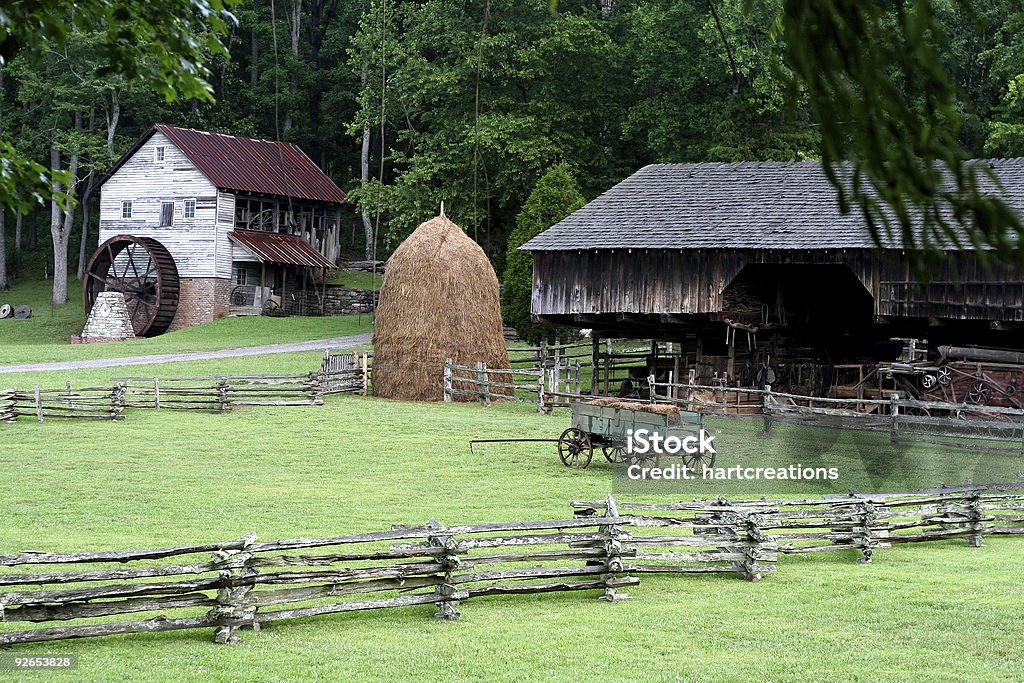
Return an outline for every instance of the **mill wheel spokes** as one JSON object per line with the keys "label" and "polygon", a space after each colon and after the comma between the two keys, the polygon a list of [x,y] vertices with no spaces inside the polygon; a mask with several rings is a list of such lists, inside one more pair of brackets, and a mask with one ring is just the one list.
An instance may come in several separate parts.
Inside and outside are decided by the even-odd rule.
{"label": "mill wheel spokes", "polygon": [[83,294],[85,309],[89,312],[100,292],[113,291],[122,293],[133,329],[138,336],[154,336],[167,330],[174,318],[179,298],[180,284],[176,265],[166,248],[159,242],[151,238],[120,235],[108,240],[99,247],[89,262]]}

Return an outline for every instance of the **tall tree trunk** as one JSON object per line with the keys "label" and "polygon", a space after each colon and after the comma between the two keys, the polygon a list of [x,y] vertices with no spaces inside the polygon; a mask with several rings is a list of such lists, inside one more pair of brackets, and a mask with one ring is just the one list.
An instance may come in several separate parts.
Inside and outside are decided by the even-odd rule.
{"label": "tall tree trunk", "polygon": [[110,109],[107,114],[107,152],[111,162],[114,162],[114,143],[120,115],[119,93],[116,89],[111,91],[111,104]]}
{"label": "tall tree trunk", "polygon": [[[361,151],[361,186],[365,192],[369,180],[370,149],[371,137],[371,127],[369,121],[364,124]],[[360,203],[365,240],[364,254],[367,260],[372,259],[373,244],[373,228],[365,195]],[[363,88],[365,88],[367,77],[365,69],[360,76]]]}
{"label": "tall tree trunk", "polygon": [[[51,202],[50,231],[53,243],[53,272],[52,303],[56,305],[61,305],[67,302],[67,238],[62,234],[63,220],[63,213],[55,197]],[[50,165],[51,173],[55,174],[61,170],[61,153],[56,144],[52,142],[50,150]],[[63,192],[63,186],[55,177],[52,181],[52,192],[54,196],[58,195]]]}
{"label": "tall tree trunk", "polygon": [[84,280],[87,257],[88,253],[87,246],[89,236],[90,206],[91,199],[97,184],[95,172],[89,172],[88,181],[82,196],[81,205],[82,209],[81,232],[81,239],[76,277],[79,281]]}
{"label": "tall tree trunk", "polygon": [[5,217],[6,213],[5,209],[0,208],[0,290],[8,288],[8,280],[6,262],[6,246],[5,223]]}
{"label": "tall tree trunk", "polygon": [[321,54],[322,47],[337,10],[338,0],[310,0],[309,55],[312,77],[310,81],[308,96],[310,142],[315,151],[319,146],[322,169],[326,167],[326,150],[321,142],[319,130],[320,108],[323,90]]}
{"label": "tall tree trunk", "polygon": [[299,55],[299,41],[301,25],[301,15],[302,5],[301,0],[295,0],[290,23],[290,43],[293,60],[292,65],[289,69],[290,74],[289,89],[290,97],[283,124],[283,130],[285,134],[292,128],[292,109],[295,105],[298,86],[298,77],[297,66]]}
{"label": "tall tree trunk", "polygon": [[251,40],[250,43],[250,86],[254,89],[257,87],[259,80],[258,61],[259,55],[257,33],[254,26],[250,33]]}
{"label": "tall tree trunk", "polygon": [[[51,201],[51,221],[50,230],[53,243],[54,264],[52,303],[58,306],[68,302],[68,254],[70,238],[74,225],[74,204],[69,202],[66,209],[62,209],[55,201]],[[70,154],[68,170],[71,177],[66,192],[69,197],[73,196],[77,180],[80,153],[76,150]],[[61,154],[55,143],[51,147],[51,169],[60,170]],[[82,112],[75,112],[75,130],[79,132],[82,128]],[[55,180],[53,184],[54,194],[62,190],[60,183]]]}
{"label": "tall tree trunk", "polygon": [[23,214],[19,212],[16,216],[14,249],[16,253],[22,251],[23,241]]}

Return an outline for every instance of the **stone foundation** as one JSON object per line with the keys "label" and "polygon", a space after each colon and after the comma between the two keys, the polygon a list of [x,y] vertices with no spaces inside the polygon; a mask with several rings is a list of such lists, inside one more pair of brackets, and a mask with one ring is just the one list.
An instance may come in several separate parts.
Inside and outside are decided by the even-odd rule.
{"label": "stone foundation", "polygon": [[92,342],[119,341],[136,338],[123,294],[116,291],[106,291],[98,294],[91,310],[86,324],[79,339],[80,342]]}
{"label": "stone foundation", "polygon": [[173,331],[194,325],[208,322],[227,315],[229,311],[229,301],[231,282],[228,278],[181,278],[178,308],[169,330]]}

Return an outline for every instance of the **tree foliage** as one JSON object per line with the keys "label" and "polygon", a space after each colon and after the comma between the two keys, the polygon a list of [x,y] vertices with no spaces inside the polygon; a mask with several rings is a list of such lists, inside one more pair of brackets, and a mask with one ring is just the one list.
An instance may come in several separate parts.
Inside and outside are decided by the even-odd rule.
{"label": "tree foliage", "polygon": [[[966,163],[972,154],[960,137],[965,119],[959,89],[943,64],[943,48],[950,48],[947,32],[955,27],[942,25],[938,0],[909,0],[905,2],[878,3],[855,0],[786,0],[781,22],[787,48],[786,55],[796,77],[789,82],[805,87],[812,112],[821,127],[821,151],[825,169],[837,190],[842,210],[858,206],[878,246],[898,246],[927,256],[943,244],[970,245],[982,251],[990,247],[1006,258],[1016,253],[1016,241],[1024,227],[1018,215],[986,190],[995,178],[986,165]],[[994,19],[977,14],[967,0],[959,0],[955,17],[981,31]]]}
{"label": "tree foliage", "polygon": [[585,202],[566,163],[560,163],[553,166],[542,176],[525,202],[521,211],[516,218],[516,226],[509,237],[505,271],[503,280],[502,309],[506,324],[515,328],[520,337],[535,344],[550,330],[531,321],[530,303],[531,299],[533,263],[531,255],[518,249],[522,245],[582,206]]}

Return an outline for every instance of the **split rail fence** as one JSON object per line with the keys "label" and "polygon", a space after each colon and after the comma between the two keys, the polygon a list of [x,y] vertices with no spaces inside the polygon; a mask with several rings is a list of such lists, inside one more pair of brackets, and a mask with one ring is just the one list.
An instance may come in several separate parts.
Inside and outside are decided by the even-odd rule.
{"label": "split rail fence", "polygon": [[580,398],[580,367],[578,363],[571,363],[564,366],[557,363],[551,367],[541,369],[489,368],[482,361],[471,367],[457,364],[450,358],[445,360],[443,374],[443,400],[448,403],[459,397],[467,397],[486,405],[498,400],[504,400],[535,404],[540,412],[550,412],[555,408],[569,406],[571,400]]}
{"label": "split rail fence", "polygon": [[889,400],[815,397],[773,391],[769,385],[763,389],[735,388],[722,385],[707,385],[664,383],[648,378],[652,401],[678,405],[683,409],[707,413],[760,415],[764,421],[764,432],[769,433],[773,423],[796,424],[847,429],[888,432],[893,443],[923,443],[948,447],[1001,452],[1024,453],[1024,410],[1004,407],[916,400],[893,395]]}
{"label": "split rail fence", "polygon": [[[618,590],[639,584],[638,574],[735,573],[753,581],[774,570],[779,555],[857,550],[860,562],[871,562],[876,550],[898,544],[963,539],[978,547],[985,535],[1024,534],[1024,484],[957,487],[803,500],[725,500],[666,503],[618,503],[611,495],[600,501],[572,502],[573,519],[444,526],[433,520],[422,526],[395,526],[389,531],[322,538],[300,538],[259,543],[254,533],[232,542],[130,551],[61,553],[40,551],[0,555],[0,618],[0,645],[128,633],[213,628],[216,643],[237,642],[239,628],[258,630],[262,624],[328,614],[434,604],[437,618],[457,619],[463,602],[483,596],[595,590],[604,601],[629,597]],[[9,631],[10,624],[46,624],[54,622],[75,623]]]}
{"label": "split rail fence", "polygon": [[[870,562],[876,550],[898,544],[962,539],[979,548],[985,535],[1024,535],[1024,485],[1019,485],[946,487],[910,492],[868,494],[800,500],[728,500],[667,503],[618,503],[616,512],[636,529],[655,528],[655,534],[634,533],[630,541],[637,549],[637,571],[650,573],[735,572],[757,581],[765,571],[772,571],[778,554],[801,554],[849,550],[860,551],[859,562]],[[572,502],[575,513],[588,517],[608,508],[605,501]]]}
{"label": "split rail fence", "polygon": [[[128,633],[213,628],[216,643],[236,642],[239,628],[259,629],[262,624],[327,614],[434,604],[437,618],[457,619],[461,602],[489,595],[597,590],[605,601],[629,597],[617,591],[640,580],[623,574],[633,569],[627,562],[632,552],[618,518],[596,518],[443,526],[434,521],[415,527],[397,526],[389,531],[324,538],[301,538],[259,543],[254,533],[232,542],[137,551],[60,553],[34,552],[0,556],[0,567],[16,569],[0,575],[0,618],[4,623],[77,622],[71,625],[0,632],[0,645]],[[36,565],[59,565],[60,571],[25,573]],[[144,619],[124,620],[126,614],[157,614]],[[66,571],[68,564],[87,568]]]}

